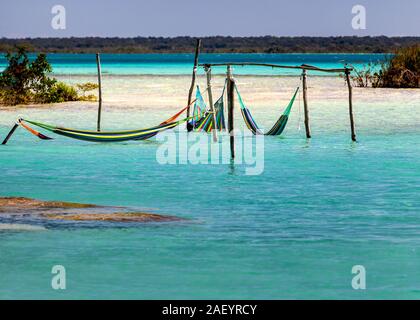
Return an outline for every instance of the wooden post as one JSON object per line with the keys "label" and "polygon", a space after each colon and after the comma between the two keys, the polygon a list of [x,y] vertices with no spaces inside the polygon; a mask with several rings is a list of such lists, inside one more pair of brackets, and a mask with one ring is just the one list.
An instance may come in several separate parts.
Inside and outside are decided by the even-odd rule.
{"label": "wooden post", "polygon": [[311,138],[310,128],[309,123],[309,114],[307,96],[307,73],[305,69],[303,69],[302,74],[302,84],[303,92],[304,112],[304,121],[305,125],[306,135],[307,138]]}
{"label": "wooden post", "polygon": [[214,109],[212,93],[211,84],[211,67],[206,65],[205,70],[207,78],[207,89],[209,102],[210,112],[212,113],[213,123],[212,134],[213,132],[213,141],[216,142],[217,142],[217,134],[216,125],[217,127],[216,119],[216,115]]}
{"label": "wooden post", "polygon": [[2,143],[2,145],[6,145],[8,141],[15,131],[17,129],[18,125],[16,122],[15,124],[10,131]]}
{"label": "wooden post", "polygon": [[350,80],[350,71],[347,67],[345,70],[346,79],[348,87],[349,93],[349,112],[351,131],[351,137],[352,141],[356,141],[355,127],[353,115],[352,95],[352,86]]}
{"label": "wooden post", "polygon": [[100,58],[99,53],[96,53],[97,70],[98,76],[98,104],[98,113],[97,126],[97,130],[98,132],[101,131],[101,117],[102,101],[102,97],[101,78],[101,71]]}
{"label": "wooden post", "polygon": [[[190,115],[190,106],[192,101],[192,97],[195,85],[198,62],[199,54],[200,53],[201,39],[197,39],[195,51],[194,64],[193,68],[191,84],[188,95],[188,102],[187,107],[188,105],[187,112],[187,119]],[[187,130],[190,131],[194,128],[188,126],[188,121],[187,123]]]}
{"label": "wooden post", "polygon": [[227,71],[227,91],[228,113],[228,130],[230,137],[230,142],[231,158],[234,159],[235,157],[235,149],[234,128],[234,90],[235,82],[232,76],[231,66],[229,65],[228,64]]}

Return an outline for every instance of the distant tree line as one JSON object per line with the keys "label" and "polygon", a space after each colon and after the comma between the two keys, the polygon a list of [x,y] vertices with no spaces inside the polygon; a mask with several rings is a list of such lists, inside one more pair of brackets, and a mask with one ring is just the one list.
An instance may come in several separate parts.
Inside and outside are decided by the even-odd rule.
{"label": "distant tree line", "polygon": [[[420,37],[387,37],[383,36],[373,37],[358,37],[354,36],[336,37],[276,37],[272,36],[256,37],[234,37],[214,36],[202,38],[203,42],[202,52],[211,53],[233,53],[237,52],[252,53],[389,53],[405,47],[420,44]],[[111,37],[107,38],[95,37],[87,37],[81,38],[72,37],[68,38],[36,38],[16,39],[0,38],[0,52],[10,51],[17,46],[24,46],[33,52],[90,53],[98,52],[105,53],[188,53],[193,52],[195,43],[194,38],[188,37],[176,37],[172,38],[158,37],[141,37],[127,38]]]}

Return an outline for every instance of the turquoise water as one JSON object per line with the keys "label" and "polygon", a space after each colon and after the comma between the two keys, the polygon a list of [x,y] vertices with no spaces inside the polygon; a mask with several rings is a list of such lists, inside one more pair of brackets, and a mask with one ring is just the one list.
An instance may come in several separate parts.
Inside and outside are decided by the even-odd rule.
{"label": "turquoise water", "polygon": [[[54,141],[50,144],[34,143],[33,138],[18,133],[19,141],[0,150],[1,181],[0,194],[103,204],[150,208],[159,213],[170,213],[192,220],[188,222],[119,227],[72,224],[46,224],[48,232],[0,232],[0,298],[313,298],[419,298],[420,239],[419,228],[419,164],[418,131],[398,134],[380,134],[364,137],[360,143],[350,143],[348,135],[324,135],[308,142],[301,137],[271,138],[265,141],[265,170],[261,176],[245,176],[243,165],[159,165],[155,159],[155,143],[135,143],[111,145],[94,145],[64,140]],[[67,271],[67,290],[58,293],[50,288],[50,271],[53,264],[63,264]],[[351,267],[357,264],[365,265],[368,277],[366,291],[356,291],[351,288]],[[7,129],[2,127],[0,131],[2,137]]]}
{"label": "turquoise water", "polygon": [[[192,70],[192,64],[194,57],[192,54],[102,54],[101,59],[102,73],[113,75],[183,75],[190,74]],[[385,54],[200,54],[200,63],[235,62],[253,62],[268,63],[288,65],[300,65],[304,63],[326,68],[341,68],[347,63],[360,68],[364,65],[370,62],[374,63],[383,61],[387,58]],[[54,74],[59,75],[85,75],[89,74],[96,75],[97,71],[95,54],[49,54],[48,59],[52,65]],[[285,75],[294,75],[299,74],[299,70],[281,69],[274,69],[251,66],[245,67],[237,67],[235,73],[239,74],[260,75],[276,75],[280,74]],[[226,67],[214,67],[214,73],[222,74],[226,72]],[[0,58],[0,70],[6,67],[6,60],[2,55]],[[321,74],[323,73],[309,72],[312,74]],[[203,73],[202,67],[198,72]],[[29,56],[33,59],[34,55]]]}
{"label": "turquoise water", "polygon": [[[186,218],[183,222],[152,224],[65,223],[0,217],[0,223],[22,223],[45,226],[46,231],[0,231],[0,298],[101,298],[178,299],[187,298],[252,299],[399,298],[420,299],[420,201],[419,90],[354,89],[354,102],[358,143],[351,143],[348,128],[346,88],[341,78],[310,77],[309,82],[310,112],[313,138],[308,142],[298,124],[302,120],[301,107],[297,102],[292,111],[289,123],[282,137],[267,137],[264,142],[264,170],[261,175],[251,176],[245,174],[246,165],[237,163],[214,165],[161,165],[156,160],[156,152],[162,143],[154,140],[141,142],[109,144],[92,144],[59,137],[51,141],[39,141],[19,128],[7,146],[0,146],[0,195],[123,206]],[[160,97],[184,102],[190,77],[116,77],[105,78],[104,127],[113,129],[143,127],[159,121],[173,112]],[[268,125],[278,113],[278,101],[287,102],[299,78],[295,77],[237,77],[244,96],[259,123]],[[0,108],[0,137],[4,137],[19,114],[49,123],[66,124],[73,127],[88,128],[95,124],[96,106],[82,103],[58,105],[53,107]],[[51,290],[51,267],[58,264],[66,267],[67,289],[62,291]],[[352,290],[352,268],[355,264],[366,267],[366,290]],[[223,85],[223,77],[215,78],[215,87]],[[235,125],[243,128],[238,113]]]}

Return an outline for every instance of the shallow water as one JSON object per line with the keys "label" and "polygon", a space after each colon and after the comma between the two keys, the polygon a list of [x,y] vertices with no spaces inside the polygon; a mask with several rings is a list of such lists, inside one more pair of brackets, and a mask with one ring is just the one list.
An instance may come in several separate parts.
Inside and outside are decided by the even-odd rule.
{"label": "shallow water", "polygon": [[[161,165],[156,160],[156,152],[162,142],[152,141],[109,144],[92,144],[59,137],[51,141],[39,141],[20,128],[7,145],[0,148],[0,195],[123,206],[189,218],[190,222],[140,225],[44,224],[48,230],[36,232],[0,231],[0,298],[315,298],[420,298],[419,272],[420,266],[420,202],[419,198],[420,172],[419,123],[420,90],[354,89],[355,114],[358,143],[350,142],[346,88],[343,79],[335,77],[310,77],[308,85],[312,134],[311,142],[304,138],[302,103],[295,103],[287,128],[281,137],[267,137],[264,142],[264,171],[260,176],[245,175],[246,164],[196,165]],[[189,83],[188,76],[104,76],[104,110],[103,127],[108,129],[145,127],[158,123],[184,106]],[[286,105],[299,81],[298,77],[238,77],[237,81],[245,102],[260,125],[269,127]],[[82,128],[95,128],[96,105],[83,103],[69,103],[47,107],[5,108],[0,109],[0,136],[4,137],[18,115],[50,123]],[[51,289],[51,267],[57,264],[65,265],[67,273],[67,289],[59,292]],[[364,265],[367,272],[367,290],[352,290],[352,265]],[[62,76],[62,80],[73,83],[95,79],[88,76]],[[223,78],[215,76],[215,97],[223,86]],[[244,128],[237,105],[236,127]]]}

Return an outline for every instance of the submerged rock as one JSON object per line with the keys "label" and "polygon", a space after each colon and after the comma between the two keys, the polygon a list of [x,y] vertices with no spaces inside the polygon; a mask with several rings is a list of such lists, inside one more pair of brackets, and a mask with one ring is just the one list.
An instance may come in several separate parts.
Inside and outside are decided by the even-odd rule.
{"label": "submerged rock", "polygon": [[48,208],[52,209],[79,208],[94,208],[99,206],[88,204],[84,204],[68,202],[44,201],[33,199],[21,197],[0,197],[0,212],[8,211],[8,209],[15,209],[22,210],[33,209],[31,210],[38,209],[43,209]]}
{"label": "submerged rock", "polygon": [[[82,221],[96,221],[119,222],[157,222],[178,221],[183,219],[177,217],[143,212],[130,212],[127,208],[106,206],[99,206],[91,204],[84,204],[68,202],[50,201],[44,201],[20,197],[0,197],[0,218],[31,217],[53,220]],[[121,212],[126,208],[128,212]]]}
{"label": "submerged rock", "polygon": [[128,212],[126,213],[112,213],[108,214],[94,213],[68,214],[63,215],[53,214],[47,214],[43,216],[49,219],[59,220],[82,221],[99,221],[122,222],[157,222],[174,221],[178,221],[182,219],[172,216],[168,216],[156,214],[143,213],[137,212]]}

